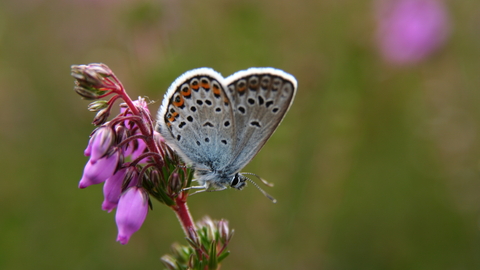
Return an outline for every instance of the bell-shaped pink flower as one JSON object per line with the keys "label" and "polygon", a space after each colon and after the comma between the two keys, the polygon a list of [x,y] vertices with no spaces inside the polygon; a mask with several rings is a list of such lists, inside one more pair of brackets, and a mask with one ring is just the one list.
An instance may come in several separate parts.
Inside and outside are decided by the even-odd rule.
{"label": "bell-shaped pink flower", "polygon": [[124,245],[127,244],[132,234],[139,230],[145,219],[148,211],[148,195],[146,191],[142,188],[136,187],[131,187],[124,192],[121,196],[118,203],[116,214],[116,221],[118,232],[117,241]]}
{"label": "bell-shaped pink flower", "polygon": [[91,185],[101,183],[105,181],[115,173],[117,166],[119,162],[120,154],[116,150],[112,155],[99,159],[95,163],[90,160],[87,163],[84,169],[83,175],[79,183],[79,188],[85,188]]}
{"label": "bell-shaped pink flower", "polygon": [[86,153],[87,149],[90,157],[90,161],[94,163],[99,159],[106,155],[112,147],[115,142],[115,133],[112,128],[103,126],[97,129],[90,139],[89,143],[90,149],[87,145]]}
{"label": "bell-shaped pink flower", "polygon": [[93,137],[93,135],[90,139],[86,149],[84,151],[84,155],[88,157],[92,156],[91,155],[92,143]]}
{"label": "bell-shaped pink flower", "polygon": [[104,200],[102,204],[102,209],[109,212],[114,209],[117,205],[122,192],[122,188],[125,186],[125,181],[129,181],[126,189],[139,185],[139,176],[138,172],[135,167],[129,167],[117,171],[114,175],[106,180],[103,188],[104,194]]}
{"label": "bell-shaped pink flower", "polygon": [[117,206],[120,196],[122,192],[122,188],[125,178],[127,171],[126,167],[123,169],[119,170],[112,176],[105,181],[103,188],[104,196],[104,200],[102,204],[102,209],[106,211],[110,212]]}
{"label": "bell-shaped pink flower", "polygon": [[450,27],[448,15],[446,8],[441,0],[379,0],[377,8],[378,25],[377,32],[378,45],[381,53],[385,60],[391,63],[403,65],[417,63],[429,56],[440,48],[444,44],[449,33]]}

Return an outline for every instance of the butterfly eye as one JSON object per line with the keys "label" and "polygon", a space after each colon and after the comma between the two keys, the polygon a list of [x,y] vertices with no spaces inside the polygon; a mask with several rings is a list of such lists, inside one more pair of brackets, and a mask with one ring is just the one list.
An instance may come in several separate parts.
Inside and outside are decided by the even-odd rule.
{"label": "butterfly eye", "polygon": [[239,190],[243,189],[244,186],[245,188],[245,184],[246,178],[242,176],[237,173],[233,178],[230,184],[231,187]]}
{"label": "butterfly eye", "polygon": [[239,181],[238,176],[238,174],[236,174],[233,179],[231,183],[229,184],[233,187],[237,185]]}

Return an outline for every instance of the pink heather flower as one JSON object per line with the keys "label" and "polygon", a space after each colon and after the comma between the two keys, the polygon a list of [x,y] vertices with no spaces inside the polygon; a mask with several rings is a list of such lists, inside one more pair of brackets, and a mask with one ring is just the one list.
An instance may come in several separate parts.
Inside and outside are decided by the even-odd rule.
{"label": "pink heather flower", "polygon": [[89,150],[90,161],[94,163],[99,159],[106,155],[111,148],[115,142],[115,135],[114,130],[110,128],[105,126],[101,126],[103,127],[98,128],[91,138],[89,142],[89,148],[87,145],[87,150]]}
{"label": "pink heather flower", "polygon": [[116,170],[117,166],[119,162],[120,155],[118,151],[115,151],[112,155],[99,159],[95,163],[90,160],[87,163],[84,169],[83,175],[79,183],[79,188],[85,188],[89,186],[94,184],[98,184],[103,182],[114,174]]}
{"label": "pink heather flower", "polygon": [[377,34],[378,45],[382,55],[387,61],[396,64],[409,64],[418,63],[438,50],[445,42],[448,36],[450,28],[449,20],[446,8],[440,0],[387,0],[378,2],[377,16],[378,21]]}
{"label": "pink heather flower", "polygon": [[[140,139],[131,142],[126,145],[123,150],[125,156],[131,156],[131,159],[134,160],[142,154],[144,153],[147,147],[144,141]],[[139,99],[133,102],[140,110],[143,110],[144,114],[149,115],[150,113],[148,109],[147,103],[144,99],[139,97]],[[125,123],[125,127],[128,129],[133,130],[133,135],[137,135],[141,133],[136,124],[132,121],[127,120]],[[124,106],[120,106],[120,113],[122,114],[126,112],[128,107]],[[132,116],[130,110],[125,116]],[[145,163],[145,160],[141,161]]]}
{"label": "pink heather flower", "polygon": [[125,167],[124,169],[118,170],[114,175],[107,179],[103,187],[104,196],[104,200],[102,204],[102,209],[106,211],[111,212],[117,205],[122,191],[122,187],[124,182],[127,171]]}
{"label": "pink heather flower", "polygon": [[123,245],[127,244],[132,234],[139,230],[145,219],[148,211],[148,195],[146,191],[142,188],[136,187],[131,187],[124,192],[121,196],[119,201],[116,213],[116,223],[118,228],[118,232],[117,241]]}
{"label": "pink heather flower", "polygon": [[114,175],[106,180],[103,188],[104,194],[104,200],[102,204],[102,209],[109,212],[114,209],[117,205],[122,192],[122,188],[124,185],[125,181],[129,181],[129,182],[126,188],[137,186],[139,183],[139,176],[138,172],[135,167],[129,167],[117,171]]}
{"label": "pink heather flower", "polygon": [[92,156],[91,155],[92,147],[93,135],[90,139],[86,149],[84,151],[84,155],[88,157]]}

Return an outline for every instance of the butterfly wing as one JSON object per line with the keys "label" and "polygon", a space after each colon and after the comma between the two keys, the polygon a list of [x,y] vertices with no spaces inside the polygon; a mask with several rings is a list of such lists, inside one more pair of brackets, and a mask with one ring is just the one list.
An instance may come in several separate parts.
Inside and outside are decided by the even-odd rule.
{"label": "butterfly wing", "polygon": [[225,166],[231,158],[233,149],[235,149],[235,127],[233,123],[233,113],[230,100],[225,91],[224,78],[214,70],[207,68],[190,70],[178,78],[170,87],[165,95],[162,105],[158,113],[157,131],[163,136],[168,144],[177,151],[180,156],[186,163],[193,164],[197,169],[214,170]]}
{"label": "butterfly wing", "polygon": [[293,76],[280,70],[272,68],[251,68],[246,70],[240,71],[226,78],[225,83],[228,89],[227,94],[231,100],[236,131],[235,136],[236,142],[232,157],[225,170],[227,171],[236,172],[240,170],[249,163],[252,158],[256,155],[276,129],[284,117],[292,103],[297,89],[297,81]]}

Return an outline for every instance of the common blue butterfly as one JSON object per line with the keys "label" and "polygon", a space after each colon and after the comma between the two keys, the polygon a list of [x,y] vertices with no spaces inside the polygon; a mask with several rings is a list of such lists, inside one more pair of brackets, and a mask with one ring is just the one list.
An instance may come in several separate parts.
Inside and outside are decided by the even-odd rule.
{"label": "common blue butterfly", "polygon": [[[198,68],[185,73],[175,80],[166,93],[162,104],[159,110],[156,129],[164,138],[167,144],[176,151],[181,158],[195,169],[194,179],[200,184],[189,188],[200,189],[196,192],[221,190],[231,187],[241,190],[249,179],[239,171],[248,164],[259,151],[279,125],[292,103],[297,89],[297,81],[293,76],[281,70],[270,68],[251,68],[237,72],[226,78],[211,68]],[[267,194],[252,181],[265,195],[275,201],[272,197]]]}

